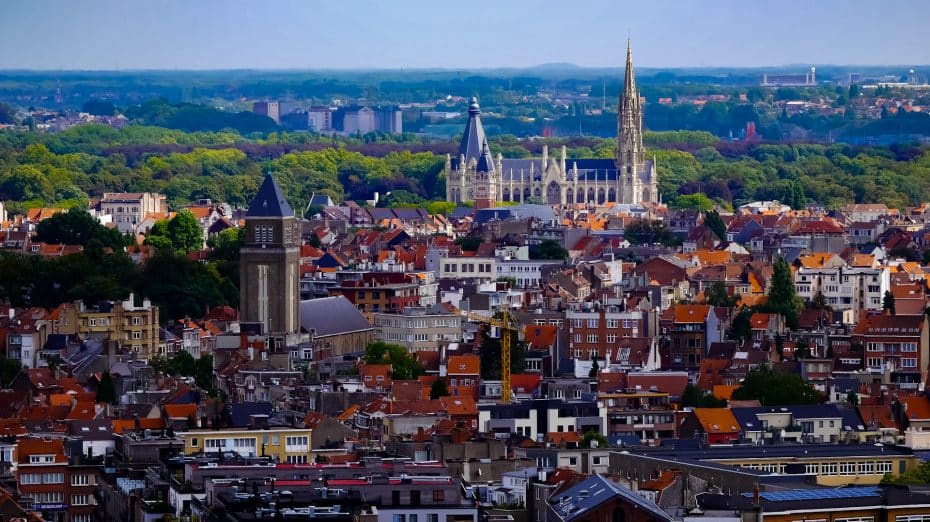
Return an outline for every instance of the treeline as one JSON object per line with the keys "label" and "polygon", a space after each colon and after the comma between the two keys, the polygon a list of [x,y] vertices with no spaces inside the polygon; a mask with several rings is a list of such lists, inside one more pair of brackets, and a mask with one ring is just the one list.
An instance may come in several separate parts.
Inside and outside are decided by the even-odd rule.
{"label": "treeline", "polygon": [[[410,205],[445,198],[444,154],[457,152],[457,139],[439,142],[407,136],[389,139],[378,135],[344,138],[282,132],[243,134],[233,131],[187,133],[158,127],[132,126],[118,130],[99,125],[87,125],[48,135],[20,132],[0,132],[0,197],[14,213],[41,206],[79,207],[109,191],[152,191],[166,194],[173,209],[205,197],[245,208],[257,190],[263,172],[274,172],[294,208],[303,209],[313,194],[327,194],[336,201],[371,199],[374,193],[397,192],[393,204]],[[649,156],[658,162],[660,189],[665,201],[675,206],[706,208],[715,204],[725,208],[760,199],[777,199],[796,207],[817,203],[833,209],[854,202],[881,202],[897,208],[922,202],[930,191],[930,147],[922,145],[869,146],[725,142],[704,131],[647,132],[644,137]],[[500,136],[491,140],[492,153],[511,158],[540,157],[543,145],[550,146],[550,155],[557,155],[564,144],[570,158],[613,158],[615,147],[614,139],[584,137],[520,140],[513,136]]]}

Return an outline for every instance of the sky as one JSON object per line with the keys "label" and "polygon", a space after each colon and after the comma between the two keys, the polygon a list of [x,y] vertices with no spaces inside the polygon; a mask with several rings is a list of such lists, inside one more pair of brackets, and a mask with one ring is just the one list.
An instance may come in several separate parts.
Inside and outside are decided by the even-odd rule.
{"label": "sky", "polygon": [[619,67],[624,63],[626,38],[631,36],[636,67],[775,66],[791,64],[878,65],[930,65],[930,48],[924,36],[930,8],[928,0],[636,0],[535,0],[262,0],[1,0],[0,9],[0,69],[80,69],[103,70],[152,69],[370,69],[523,67],[549,63],[569,63],[591,67]]}

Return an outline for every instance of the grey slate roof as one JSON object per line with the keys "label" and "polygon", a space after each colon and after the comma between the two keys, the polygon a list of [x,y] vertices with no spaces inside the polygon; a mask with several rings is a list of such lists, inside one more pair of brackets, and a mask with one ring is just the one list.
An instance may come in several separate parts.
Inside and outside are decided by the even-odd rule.
{"label": "grey slate roof", "polygon": [[251,420],[251,415],[271,415],[273,411],[273,405],[269,402],[243,402],[239,403],[233,403],[227,404],[225,413],[230,427],[236,427],[238,428],[250,426]]}
{"label": "grey slate roof", "polygon": [[475,216],[475,222],[482,224],[493,220],[522,219],[536,218],[545,222],[558,220],[551,207],[545,205],[523,204],[514,206],[490,208],[478,210]]}
{"label": "grey slate roof", "polygon": [[469,117],[460,143],[459,154],[464,155],[466,164],[473,159],[477,161],[481,155],[483,150],[487,148],[487,139],[480,118],[480,108],[476,98],[472,98],[469,108]]}
{"label": "grey slate roof", "polygon": [[316,337],[331,336],[361,331],[371,330],[373,327],[357,308],[347,299],[343,295],[325,298],[301,301],[300,306],[300,326],[307,331],[316,331]]}
{"label": "grey slate roof", "polygon": [[619,497],[623,500],[647,512],[657,520],[672,522],[671,516],[650,500],[599,475],[594,475],[578,483],[572,487],[550,498],[551,505],[559,518],[564,521],[570,521],[586,517],[589,511],[614,498]]}
{"label": "grey slate roof", "polygon": [[251,204],[247,212],[246,217],[293,217],[294,213],[278,185],[270,173],[266,174],[262,184]]}

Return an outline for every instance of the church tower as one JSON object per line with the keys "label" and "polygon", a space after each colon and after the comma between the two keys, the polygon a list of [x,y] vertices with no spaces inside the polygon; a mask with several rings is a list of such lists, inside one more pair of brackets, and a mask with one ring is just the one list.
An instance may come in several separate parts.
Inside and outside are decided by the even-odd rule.
{"label": "church tower", "polygon": [[245,217],[244,244],[240,251],[240,323],[260,323],[264,334],[274,336],[296,333],[299,328],[299,229],[294,213],[270,172],[265,178]]}
{"label": "church tower", "polygon": [[447,157],[446,165],[447,185],[447,201],[457,202],[474,201],[476,208],[486,208],[495,205],[498,200],[498,190],[501,184],[501,173],[490,152],[487,139],[480,117],[481,112],[477,99],[473,97],[468,110],[469,117],[460,144],[458,158]]}
{"label": "church tower", "polygon": [[646,161],[642,139],[642,130],[643,112],[639,93],[636,87],[632,61],[631,45],[628,40],[623,91],[621,93],[618,105],[618,130],[616,156],[617,177],[619,186],[619,202],[628,204],[657,203],[658,199],[657,180],[654,161]]}

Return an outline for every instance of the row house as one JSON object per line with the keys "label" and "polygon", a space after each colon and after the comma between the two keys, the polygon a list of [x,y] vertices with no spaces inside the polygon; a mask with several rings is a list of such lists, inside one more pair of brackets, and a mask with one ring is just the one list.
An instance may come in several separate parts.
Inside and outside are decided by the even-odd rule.
{"label": "row house", "polygon": [[583,398],[575,400],[555,399],[533,399],[511,404],[499,404],[487,403],[478,405],[478,431],[492,433],[499,438],[508,438],[514,435],[525,437],[534,441],[541,440],[550,432],[571,432],[586,433],[592,430],[601,434],[605,433],[605,407],[594,398],[588,399]]}
{"label": "row house", "polygon": [[609,359],[619,345],[618,341],[624,338],[635,338],[646,337],[655,333],[650,330],[649,322],[650,312],[638,310],[628,311],[619,306],[592,306],[587,302],[584,306],[576,306],[566,312],[565,317],[569,335],[569,354],[576,359]]}
{"label": "row house", "polygon": [[861,348],[865,370],[881,377],[883,383],[894,383],[901,389],[918,389],[928,364],[928,348],[930,340],[926,315],[907,316],[903,315],[870,315],[861,318],[852,335],[852,343]]}
{"label": "row house", "polygon": [[47,439],[30,437],[19,440],[17,450],[17,467],[16,478],[18,493],[22,496],[32,499],[34,510],[42,514],[43,520],[55,522],[89,522],[94,519],[97,502],[94,494],[97,476],[92,467],[78,466],[69,466],[69,459],[65,452],[63,438],[51,438]]}
{"label": "row house", "polygon": [[614,441],[628,441],[634,438],[639,442],[657,443],[664,438],[671,438],[675,436],[675,410],[670,402],[669,393],[654,391],[627,390],[619,393],[600,393],[597,399],[606,406],[606,434]]}
{"label": "row house", "polygon": [[712,344],[723,340],[725,328],[725,324],[718,316],[713,306],[702,305],[678,304],[666,311],[660,321],[660,333],[664,340],[665,350],[667,354],[668,365],[662,365],[671,369],[695,371],[699,369],[702,360],[709,350]]}
{"label": "row house", "polygon": [[890,274],[888,268],[857,268],[837,267],[808,268],[801,266],[794,275],[795,285],[799,296],[807,302],[812,302],[818,293],[823,295],[827,303],[834,311],[843,312],[845,324],[856,324],[863,312],[881,310],[884,293],[890,289]]}
{"label": "row house", "polygon": [[344,279],[340,285],[328,288],[329,296],[343,296],[363,312],[400,312],[408,306],[431,306],[436,304],[438,285],[430,272],[365,272],[357,279]]}

